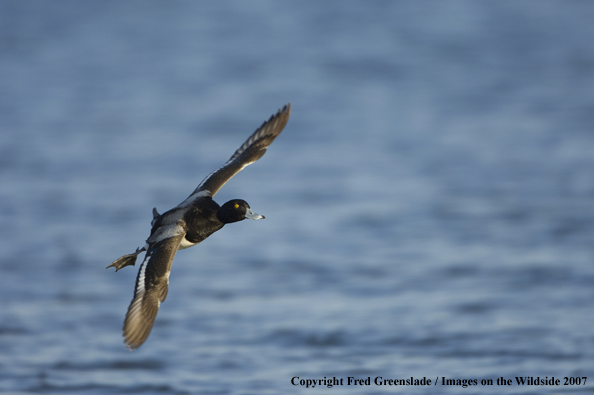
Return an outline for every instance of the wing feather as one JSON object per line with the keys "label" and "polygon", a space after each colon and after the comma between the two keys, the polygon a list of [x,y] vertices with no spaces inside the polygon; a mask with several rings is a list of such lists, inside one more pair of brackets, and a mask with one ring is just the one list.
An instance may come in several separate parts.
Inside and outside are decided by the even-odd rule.
{"label": "wing feather", "polygon": [[123,331],[124,341],[129,349],[137,349],[149,336],[161,302],[165,301],[168,291],[169,276],[172,262],[185,233],[180,234],[161,240],[149,248],[137,276],[133,300],[131,302],[124,323]]}
{"label": "wing feather", "polygon": [[288,121],[290,115],[291,107],[290,102],[280,110],[267,121],[262,124],[235,152],[225,164],[220,168],[209,174],[180,206],[188,203],[199,197],[204,196],[214,197],[221,187],[245,167],[261,158],[265,153],[267,148],[276,138],[281,133]]}

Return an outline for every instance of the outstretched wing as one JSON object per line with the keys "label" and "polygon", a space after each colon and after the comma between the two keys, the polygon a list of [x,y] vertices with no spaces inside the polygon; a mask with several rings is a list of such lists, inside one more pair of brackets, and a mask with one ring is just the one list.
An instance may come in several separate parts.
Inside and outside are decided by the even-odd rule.
{"label": "outstretched wing", "polygon": [[124,342],[130,350],[135,349],[142,345],[149,335],[160,305],[166,298],[168,291],[169,276],[172,262],[180,244],[185,234],[182,229],[181,233],[162,239],[149,248],[145,258],[139,270],[135,286],[134,297],[128,309],[125,320],[123,330]]}
{"label": "outstretched wing", "polygon": [[199,197],[206,196],[214,197],[221,187],[240,171],[263,156],[267,148],[282,131],[289,119],[291,107],[290,103],[282,108],[251,135],[245,142],[231,157],[224,165],[207,176],[186,200],[179,205],[182,206],[194,200]]}

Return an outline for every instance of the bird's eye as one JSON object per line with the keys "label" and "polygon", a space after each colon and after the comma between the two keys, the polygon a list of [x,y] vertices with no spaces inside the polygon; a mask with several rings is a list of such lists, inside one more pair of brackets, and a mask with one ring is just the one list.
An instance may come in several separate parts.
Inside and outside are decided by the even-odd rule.
{"label": "bird's eye", "polygon": [[237,203],[235,203],[234,208],[237,209],[239,208],[239,204]]}

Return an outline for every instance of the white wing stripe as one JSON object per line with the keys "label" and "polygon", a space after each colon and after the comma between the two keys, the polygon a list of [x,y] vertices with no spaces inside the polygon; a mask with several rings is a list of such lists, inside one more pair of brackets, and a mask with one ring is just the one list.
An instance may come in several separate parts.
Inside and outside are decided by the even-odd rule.
{"label": "white wing stripe", "polygon": [[[204,190],[193,194],[188,197],[188,198],[178,205],[178,207],[183,207],[188,205],[194,201],[195,200],[201,197],[205,197],[210,196],[210,191],[206,190]],[[199,187],[203,185],[206,180],[213,174],[217,171],[214,171],[200,183]]]}
{"label": "white wing stripe", "polygon": [[139,295],[140,293],[144,293],[145,289],[145,275],[147,263],[148,258],[150,258],[147,253],[147,256],[143,262],[140,268],[137,282],[136,291],[136,295]]}

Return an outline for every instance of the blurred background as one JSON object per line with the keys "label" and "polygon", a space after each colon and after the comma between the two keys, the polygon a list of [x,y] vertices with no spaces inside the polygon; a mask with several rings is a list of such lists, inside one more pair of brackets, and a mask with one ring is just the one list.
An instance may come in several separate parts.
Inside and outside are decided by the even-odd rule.
{"label": "blurred background", "polygon": [[[354,377],[491,379],[520,376],[588,376],[587,386],[551,388],[551,393],[592,393],[594,388],[594,30],[594,2],[516,1],[512,2],[440,1],[245,1],[44,2],[0,1],[0,392],[14,394],[263,394],[328,393],[328,388],[293,387],[290,378]],[[217,202],[241,197],[267,219],[229,225],[197,247],[176,254],[169,291],[148,341],[137,352],[124,349],[120,331],[139,267],[104,270],[117,257],[134,251],[149,236],[152,207],[164,212],[184,200],[205,176],[223,164],[258,126],[287,102],[292,102],[291,120],[262,160],[244,170],[219,192]],[[416,394],[500,392],[479,386],[472,388],[406,388]],[[338,390],[351,394],[379,394],[405,390],[397,387],[344,387]],[[503,393],[546,393],[549,389],[512,386]]]}

